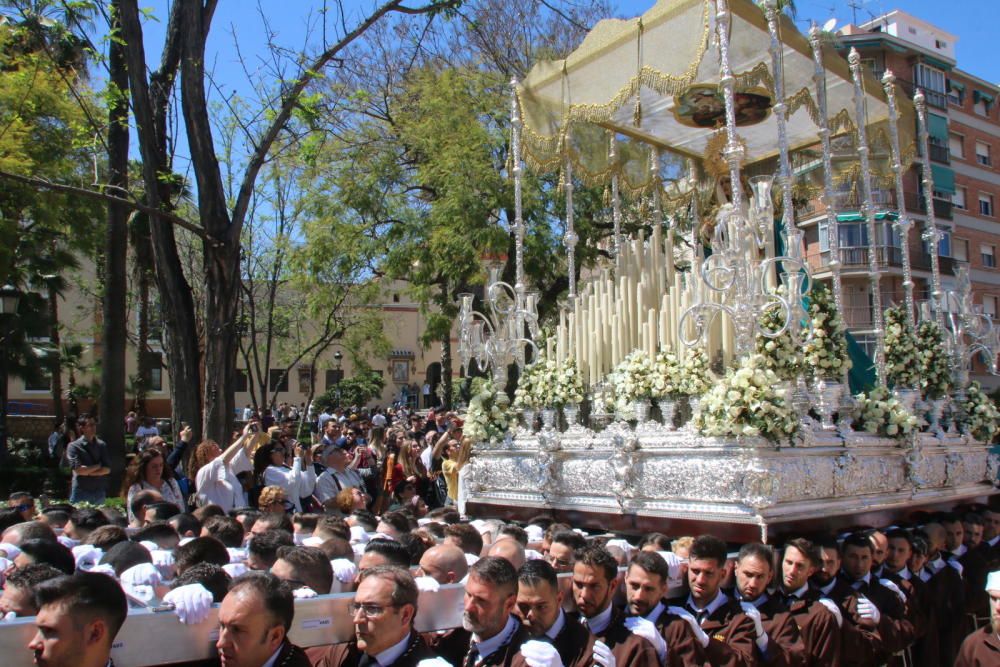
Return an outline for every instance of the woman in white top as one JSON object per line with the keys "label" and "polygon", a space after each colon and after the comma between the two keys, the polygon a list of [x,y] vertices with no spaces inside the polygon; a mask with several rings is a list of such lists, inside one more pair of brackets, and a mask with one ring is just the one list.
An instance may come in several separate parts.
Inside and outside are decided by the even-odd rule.
{"label": "woman in white top", "polygon": [[186,512],[186,503],[177,481],[173,477],[172,471],[165,464],[165,460],[161,451],[156,448],[149,448],[137,455],[125,473],[122,490],[127,499],[126,504],[130,523],[137,519],[133,515],[131,506],[134,495],[143,490],[152,490],[158,492],[162,497],[164,502],[168,502],[177,506],[181,512]]}
{"label": "woman in white top", "polygon": [[246,450],[253,442],[254,427],[260,427],[254,423],[250,423],[245,426],[242,435],[224,452],[214,440],[206,440],[200,443],[192,456],[190,470],[195,480],[196,503],[199,507],[211,504],[219,505],[227,513],[234,508],[247,506],[246,495],[237,475],[242,472],[250,472],[252,468]]}
{"label": "woman in white top", "polygon": [[316,478],[310,450],[296,441],[291,441],[294,447],[294,457],[291,466],[286,464],[285,448],[279,443],[273,440],[256,451],[254,455],[254,470],[257,483],[263,486],[277,486],[284,489],[288,499],[294,506],[296,512],[302,512],[301,499],[309,497],[313,493],[316,483]]}

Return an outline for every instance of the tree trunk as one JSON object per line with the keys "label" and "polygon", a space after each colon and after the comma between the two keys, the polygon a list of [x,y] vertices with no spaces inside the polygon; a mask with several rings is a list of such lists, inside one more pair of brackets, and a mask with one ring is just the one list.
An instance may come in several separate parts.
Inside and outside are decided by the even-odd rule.
{"label": "tree trunk", "polygon": [[181,104],[189,149],[197,184],[199,213],[202,225],[213,241],[203,241],[203,263],[206,277],[204,407],[204,424],[206,436],[227,445],[232,432],[235,405],[233,390],[235,379],[238,329],[236,319],[241,291],[239,263],[241,221],[231,221],[213,139],[205,86],[205,45],[211,20],[211,11],[199,2],[180,3],[180,17],[183,28],[181,43]]}
{"label": "tree trunk", "polygon": [[[99,397],[100,437],[107,443],[111,464],[110,489],[118,488],[125,466],[124,414],[126,345],[127,341],[126,319],[127,265],[127,224],[129,209],[109,202],[107,209],[107,223],[104,242],[105,264],[102,331],[101,388]],[[127,191],[129,138],[127,93],[128,81],[124,48],[120,41],[113,39],[109,42],[109,69],[111,85],[121,91],[121,96],[112,96],[109,102],[108,158],[108,183],[119,195]],[[121,35],[120,15],[117,8],[112,6],[112,32]]]}
{"label": "tree trunk", "polygon": [[50,344],[53,351],[51,369],[51,392],[53,403],[53,412],[56,423],[61,425],[66,417],[63,405],[63,396],[61,352],[61,333],[59,329],[58,292],[50,286],[48,293],[48,302],[50,326]]}
{"label": "tree trunk", "polygon": [[[444,394],[443,401],[445,410],[452,410],[452,393],[453,385],[452,368],[453,364],[451,350],[451,327],[449,327],[442,337],[441,342],[441,369],[442,375],[441,379],[444,389]],[[450,303],[447,281],[442,287],[442,295],[443,303]]]}
{"label": "tree trunk", "polygon": [[[158,216],[150,216],[150,236],[163,323],[163,342],[167,355],[170,384],[173,433],[179,433],[181,421],[187,422],[193,430],[193,442],[199,442],[203,438],[200,363],[201,359],[192,290],[184,274],[171,223]],[[189,3],[175,3],[171,9],[161,66],[147,81],[145,74],[147,70],[139,10],[135,0],[115,0],[121,6],[123,30],[128,57],[129,80],[143,167],[143,179],[149,204],[153,208],[168,211],[171,205],[171,185],[159,176],[171,172],[167,148],[167,111],[173,82],[180,59],[180,41],[184,32],[181,17],[182,6]]]}

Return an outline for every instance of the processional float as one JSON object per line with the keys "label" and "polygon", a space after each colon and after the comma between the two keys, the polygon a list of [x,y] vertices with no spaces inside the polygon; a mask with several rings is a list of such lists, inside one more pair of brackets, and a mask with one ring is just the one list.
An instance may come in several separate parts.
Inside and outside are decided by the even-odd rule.
{"label": "processional float", "polygon": [[[764,538],[811,520],[848,525],[873,514],[981,498],[993,492],[999,462],[963,422],[970,359],[981,354],[996,371],[997,331],[972,304],[966,272],[945,291],[935,252],[930,252],[932,275],[926,301],[916,302],[907,241],[913,224],[897,196],[898,211],[876,205],[875,187],[902,190],[904,173],[917,155],[927,155],[926,107],[919,90],[913,103],[898,96],[891,72],[876,82],[853,50],[845,62],[815,26],[805,37],[771,0],[662,0],[638,19],[601,21],[566,60],[538,63],[523,82],[513,82],[511,172],[515,187],[515,285],[504,284],[493,269],[483,296],[490,315],[475,311],[473,295],[463,295],[459,313],[461,363],[490,371],[501,389],[516,365],[524,395],[548,391],[569,409],[561,429],[551,405],[542,407],[542,428],[536,431],[531,409],[517,426],[502,417],[486,437],[490,415],[507,414],[504,397],[478,396],[468,410],[479,440],[462,479],[470,511],[516,515],[548,510],[594,525],[684,531],[708,520],[732,539]],[[814,288],[795,216],[796,202],[816,198],[825,206],[832,312],[844,312],[837,217],[848,199],[864,221],[870,242],[867,265],[874,338],[871,360],[875,389],[858,405],[848,389],[847,364],[821,369],[801,364],[775,388],[754,387],[753,377],[773,378],[755,359],[776,346],[809,349],[828,344],[814,317],[822,296]],[[569,288],[552,335],[540,344],[537,294],[525,282],[521,167],[558,172],[566,203],[564,243]],[[892,399],[885,388],[900,347],[898,335],[928,321],[939,325],[955,386],[951,399],[897,381]],[[608,261],[578,272],[573,183],[606,187],[611,235],[603,251]],[[881,260],[874,246],[885,223],[900,237],[904,296],[886,348]],[[660,392],[660,420],[649,419],[649,398],[628,393],[649,369],[677,385]],[[927,214],[921,238],[935,249],[938,239],[932,204],[933,183],[929,162],[923,159],[922,178]],[[734,430],[723,385],[746,386],[747,394],[727,395],[743,405],[748,421]],[[853,426],[884,409],[891,415],[874,434]],[[813,162],[822,182],[796,177]],[[586,395],[587,425],[578,422],[577,400]],[[952,420],[947,430],[938,420],[948,403]],[[559,394],[566,375],[580,386]],[[686,408],[678,411],[674,399],[686,392]],[[697,379],[710,364],[716,375]],[[685,377],[699,388],[683,391]],[[919,428],[926,413],[934,424]]]}

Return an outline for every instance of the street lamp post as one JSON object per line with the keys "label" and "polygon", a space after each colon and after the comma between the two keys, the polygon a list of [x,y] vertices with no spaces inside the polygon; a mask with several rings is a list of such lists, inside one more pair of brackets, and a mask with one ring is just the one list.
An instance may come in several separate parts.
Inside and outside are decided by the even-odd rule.
{"label": "street lamp post", "polygon": [[7,432],[8,392],[7,353],[6,349],[10,332],[7,323],[16,313],[20,299],[20,291],[14,286],[7,284],[0,288],[0,335],[0,347],[4,348],[0,353],[0,460],[7,460]]}

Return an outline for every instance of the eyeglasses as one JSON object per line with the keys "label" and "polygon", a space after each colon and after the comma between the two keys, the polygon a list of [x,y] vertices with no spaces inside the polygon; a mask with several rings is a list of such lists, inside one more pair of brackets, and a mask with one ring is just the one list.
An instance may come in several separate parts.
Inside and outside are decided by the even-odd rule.
{"label": "eyeglasses", "polygon": [[356,616],[361,611],[365,617],[376,618],[381,617],[390,608],[397,606],[398,605],[385,605],[385,606],[367,603],[351,603],[349,607],[352,616]]}

